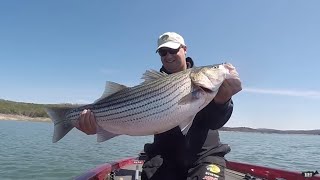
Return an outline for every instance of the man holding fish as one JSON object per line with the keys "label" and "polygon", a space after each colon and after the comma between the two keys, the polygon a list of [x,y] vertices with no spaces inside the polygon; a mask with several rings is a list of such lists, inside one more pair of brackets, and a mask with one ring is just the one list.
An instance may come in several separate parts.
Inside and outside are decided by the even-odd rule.
{"label": "man holding fish", "polygon": [[[155,133],[153,144],[146,144],[144,150],[147,155],[147,159],[143,165],[142,180],[151,179],[153,180],[164,179],[168,180],[173,179],[177,180],[182,179],[224,179],[224,169],[226,165],[224,157],[230,150],[230,146],[220,143],[219,134],[217,130],[227,122],[231,116],[233,108],[232,96],[242,90],[241,83],[238,73],[235,68],[230,64],[223,64],[209,67],[209,70],[201,68],[197,69],[193,66],[192,58],[186,57],[187,47],[182,36],[174,32],[166,32],[159,37],[158,42],[158,46],[156,52],[159,53],[163,65],[160,70],[164,75],[180,73],[190,69],[194,69],[187,75],[192,80],[183,82],[191,84],[190,93],[177,100],[176,104],[181,106],[175,107],[177,110],[195,102],[192,106],[196,106],[201,110],[191,115],[186,115],[191,120],[186,120],[177,124],[172,123],[174,127],[163,132]],[[96,134],[100,124],[99,124],[97,115],[90,107],[83,110],[77,122],[72,124],[87,134]],[[166,78],[161,75],[154,72],[150,73],[144,76],[147,84],[158,78]],[[211,71],[212,68],[220,69],[227,72],[221,76],[215,71]],[[187,108],[182,111],[186,113],[194,111]],[[117,132],[116,128],[108,130],[114,133]],[[147,132],[137,134],[132,134],[128,131],[128,135],[139,135]],[[168,111],[168,115],[174,113],[174,111]],[[214,90],[213,86],[218,87]],[[169,119],[170,122],[175,119]]]}

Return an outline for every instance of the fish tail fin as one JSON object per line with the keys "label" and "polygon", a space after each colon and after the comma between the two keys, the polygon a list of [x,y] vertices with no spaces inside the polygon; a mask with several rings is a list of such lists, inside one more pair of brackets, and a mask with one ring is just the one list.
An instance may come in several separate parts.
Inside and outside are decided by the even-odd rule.
{"label": "fish tail fin", "polygon": [[54,124],[54,132],[52,142],[54,143],[58,141],[64,137],[74,126],[72,125],[71,121],[66,118],[66,113],[73,108],[69,107],[47,107],[46,110],[47,113]]}

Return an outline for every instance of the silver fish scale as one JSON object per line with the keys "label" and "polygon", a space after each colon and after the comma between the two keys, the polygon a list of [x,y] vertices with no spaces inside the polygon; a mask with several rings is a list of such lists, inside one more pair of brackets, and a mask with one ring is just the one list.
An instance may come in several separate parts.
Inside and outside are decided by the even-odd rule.
{"label": "silver fish scale", "polygon": [[96,113],[99,113],[112,110],[121,108],[122,107],[124,102],[129,102],[129,101],[133,104],[146,99],[145,95],[152,95],[151,93],[154,89],[151,87],[155,87],[159,86],[159,89],[166,90],[168,89],[167,86],[168,83],[164,83],[168,80],[166,79],[159,79],[159,81],[153,81],[146,86],[145,85],[135,86],[137,87],[128,88],[116,93],[101,100],[94,104],[90,105],[86,105],[85,107],[81,107],[73,109],[66,114],[66,117],[71,120],[75,120],[79,118],[79,113],[83,111],[85,109],[89,109],[93,110],[94,109]]}
{"label": "silver fish scale", "polygon": [[166,77],[161,79],[157,80],[150,83],[142,84],[142,85],[131,88],[126,89],[108,97],[98,104],[95,105],[96,112],[97,114],[102,113],[107,113],[102,115],[96,115],[99,116],[106,116],[119,113],[118,112],[118,110],[122,108],[124,111],[128,111],[128,108],[123,109],[124,106],[128,106],[135,105],[140,103],[145,104],[145,100],[150,98],[151,99],[156,100],[153,98],[161,98],[161,94],[163,93],[167,93],[168,89],[172,87],[172,84],[176,84],[179,80],[180,82],[182,80],[177,78],[171,78],[174,80],[168,81]]}
{"label": "silver fish scale", "polygon": [[[177,106],[178,101],[183,97],[191,92],[191,81],[189,77],[190,72],[185,72],[183,73],[178,73],[174,76],[170,76],[170,78],[162,78],[130,89],[130,91],[125,90],[110,96],[105,99],[106,101],[99,104],[100,108],[93,110],[96,118],[99,125],[110,131],[115,133],[120,131],[123,133],[127,127],[128,133],[132,132],[139,133],[138,129],[143,130],[142,126],[148,125],[149,131],[155,131],[151,129],[158,129],[158,127],[150,128],[149,125],[157,126],[170,126],[172,120],[169,115],[174,114],[173,111],[178,109],[171,107]],[[105,107],[101,108],[102,103]],[[129,92],[130,95],[125,94]],[[174,120],[173,123],[177,123]],[[162,119],[163,121],[158,121]]]}
{"label": "silver fish scale", "polygon": [[[154,105],[151,107],[158,107],[161,99],[165,98],[172,94],[172,90],[173,91],[177,89],[176,85],[181,81],[181,77],[188,78],[190,73],[178,73],[174,76],[171,76],[171,78],[162,78],[154,81],[130,88],[125,89],[103,99],[94,104],[86,105],[86,106],[73,109],[66,114],[67,119],[71,120],[73,123],[79,119],[81,112],[85,109],[91,109],[94,113],[97,121],[106,121],[113,115],[118,115],[113,123],[114,124],[122,124],[123,122],[118,120],[120,118],[124,116],[128,119],[129,115],[147,112],[150,105]],[[135,117],[134,119],[139,121],[140,118]],[[126,122],[132,120],[122,119]],[[136,111],[140,108],[140,112]],[[157,88],[157,91],[153,90]]]}
{"label": "silver fish scale", "polygon": [[[138,98],[135,98],[131,100],[125,101],[122,102],[117,104],[116,106],[119,106],[116,108],[114,107],[115,105],[111,108],[101,109],[101,111],[97,111],[98,117],[99,115],[100,117],[99,113],[103,113],[101,116],[110,116],[120,114],[120,118],[124,117],[121,114],[126,112],[144,107],[151,104],[152,106],[156,107],[161,100],[169,97],[173,92],[176,88],[176,84],[180,84],[180,82],[175,82],[171,83],[163,83],[165,86],[162,87],[156,86],[159,87],[156,91],[153,87],[147,88],[153,90],[150,92],[145,91],[145,93],[139,92],[141,93],[137,94]],[[105,105],[110,108],[110,105]],[[104,119],[105,122],[109,119]],[[126,108],[122,108],[122,107],[126,106]],[[142,110],[143,113],[146,110]],[[118,117],[112,117],[114,119]]]}
{"label": "silver fish scale", "polygon": [[[113,106],[114,108],[118,108],[117,104],[118,105],[125,101],[136,101],[141,99],[141,98],[145,99],[144,95],[152,93],[154,91],[154,87],[159,88],[166,88],[167,84],[172,82],[168,82],[168,78],[161,78],[161,79],[144,84],[131,88],[129,88],[114,94],[115,95],[110,96],[96,104],[97,108],[101,108],[106,107],[105,103],[109,104],[106,106]],[[174,77],[170,78],[171,81],[175,81]],[[176,80],[180,80],[177,77]]]}

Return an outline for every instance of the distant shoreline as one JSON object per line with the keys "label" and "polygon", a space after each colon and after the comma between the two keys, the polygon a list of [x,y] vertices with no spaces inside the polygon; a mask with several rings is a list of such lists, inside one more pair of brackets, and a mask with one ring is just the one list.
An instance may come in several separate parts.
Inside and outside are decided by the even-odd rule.
{"label": "distant shoreline", "polygon": [[5,120],[20,121],[24,121],[41,122],[51,122],[50,118],[40,117],[36,117],[34,118],[26,116],[20,115],[5,114],[1,114],[0,112],[0,120]]}
{"label": "distant shoreline", "polygon": [[[320,129],[312,130],[285,130],[265,129],[257,129],[245,127],[223,127],[218,131],[223,131],[242,132],[260,133],[264,133],[268,134],[272,133],[279,134],[297,134],[316,135],[320,135]],[[40,122],[52,122],[50,118],[40,117],[36,117],[34,118],[26,116],[21,115],[5,114],[0,113],[0,120],[20,121]]]}
{"label": "distant shoreline", "polygon": [[272,129],[260,128],[256,129],[247,127],[222,127],[222,128],[218,130],[222,131],[226,131],[239,132],[250,132],[255,133],[272,134],[297,134],[314,135],[320,135],[320,129],[308,130],[280,130]]}
{"label": "distant shoreline", "polygon": [[[0,99],[0,120],[18,121],[41,122],[52,122],[50,118],[48,117],[46,112],[44,108],[49,107],[52,105],[46,104],[38,104],[21,102],[17,102],[8,100]],[[301,134],[320,135],[320,129],[308,130],[281,130],[261,128],[256,129],[247,127],[223,127],[219,129],[219,131],[223,131],[244,132],[267,133],[286,134]],[[62,107],[67,106],[71,106],[68,104],[60,104],[58,105]],[[30,115],[30,116],[19,115],[21,114]],[[39,116],[37,117],[29,117],[31,116]]]}

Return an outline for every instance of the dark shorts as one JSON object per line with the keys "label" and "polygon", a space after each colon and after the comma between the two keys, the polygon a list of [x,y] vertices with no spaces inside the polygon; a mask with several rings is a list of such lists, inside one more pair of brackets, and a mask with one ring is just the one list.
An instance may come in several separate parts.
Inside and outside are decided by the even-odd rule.
{"label": "dark shorts", "polygon": [[141,176],[141,180],[224,180],[225,163],[225,159],[223,157],[215,156],[210,156],[205,159],[195,163],[192,167],[188,167],[178,166],[175,162],[168,160],[164,159],[159,155],[158,155],[150,159],[147,159],[144,164]]}

